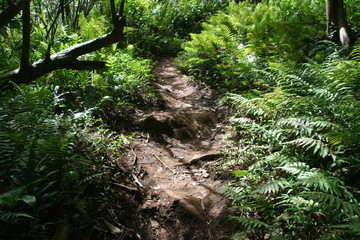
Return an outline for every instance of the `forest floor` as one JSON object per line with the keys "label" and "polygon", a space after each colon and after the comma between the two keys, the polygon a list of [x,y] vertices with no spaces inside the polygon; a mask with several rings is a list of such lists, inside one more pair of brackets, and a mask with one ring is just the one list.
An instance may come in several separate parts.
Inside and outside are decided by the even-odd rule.
{"label": "forest floor", "polygon": [[123,209],[123,215],[127,220],[127,226],[138,238],[147,240],[158,239],[177,240],[198,239],[219,240],[230,236],[233,231],[228,221],[228,212],[229,202],[215,191],[225,183],[214,170],[215,166],[220,165],[223,160],[221,150],[225,143],[226,133],[223,123],[226,115],[225,107],[219,107],[218,98],[215,92],[207,88],[199,86],[188,80],[186,76],[179,73],[174,64],[174,59],[166,58],[159,62],[156,69],[156,84],[159,92],[165,103],[164,109],[145,112],[138,111],[136,123],[137,133],[131,142],[126,148],[125,156],[121,164],[125,164],[131,171],[130,175],[131,183],[120,185],[125,191],[134,192],[129,209]]}

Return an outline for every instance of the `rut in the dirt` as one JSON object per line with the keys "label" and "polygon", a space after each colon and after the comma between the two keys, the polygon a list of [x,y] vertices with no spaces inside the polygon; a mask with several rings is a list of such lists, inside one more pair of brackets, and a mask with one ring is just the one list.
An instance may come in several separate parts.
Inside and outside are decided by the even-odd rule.
{"label": "rut in the dirt", "polygon": [[229,235],[226,215],[227,201],[215,191],[224,183],[216,178],[216,174],[212,172],[212,165],[222,160],[221,152],[223,133],[220,110],[215,108],[217,101],[214,93],[209,89],[199,87],[188,81],[186,76],[179,74],[173,63],[173,59],[163,59],[158,65],[156,74],[158,90],[165,101],[166,107],[164,111],[156,111],[145,113],[138,118],[138,124],[140,132],[131,144],[127,154],[136,173],[133,178],[141,188],[143,198],[138,210],[139,214],[139,232],[143,239],[222,239]]}

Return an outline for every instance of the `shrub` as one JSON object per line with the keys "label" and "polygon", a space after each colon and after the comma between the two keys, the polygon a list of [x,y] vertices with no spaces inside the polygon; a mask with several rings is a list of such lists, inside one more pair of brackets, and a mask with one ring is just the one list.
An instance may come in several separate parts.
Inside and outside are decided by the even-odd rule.
{"label": "shrub", "polygon": [[233,89],[244,90],[255,87],[252,79],[254,74],[251,69],[261,69],[267,66],[272,62],[304,62],[306,57],[307,47],[309,45],[308,41],[316,41],[314,38],[319,35],[320,30],[315,27],[320,24],[315,24],[317,19],[308,18],[304,20],[300,17],[311,16],[308,12],[299,12],[296,17],[290,14],[286,15],[283,10],[276,4],[271,4],[261,3],[254,5],[247,2],[243,2],[238,4],[233,3],[224,11],[210,18],[203,26],[204,30],[198,34],[191,34],[192,41],[187,42],[184,46],[184,51],[178,63],[181,68],[188,73],[194,76],[194,78],[215,87],[223,88],[229,91]]}
{"label": "shrub", "polygon": [[358,193],[359,181],[354,178],[358,174],[360,159],[358,142],[360,138],[358,121],[360,103],[357,98],[359,92],[358,87],[359,63],[354,61],[330,57],[323,64],[309,63],[300,71],[273,68],[263,72],[262,79],[273,89],[255,98],[245,97],[239,94],[231,94],[225,99],[238,109],[232,119],[235,140],[232,153],[225,167],[232,170],[236,179],[221,191],[234,202],[234,219],[247,230],[246,235],[256,238],[267,234],[282,239],[318,239],[322,238],[337,239],[351,239],[358,235],[359,209]]}

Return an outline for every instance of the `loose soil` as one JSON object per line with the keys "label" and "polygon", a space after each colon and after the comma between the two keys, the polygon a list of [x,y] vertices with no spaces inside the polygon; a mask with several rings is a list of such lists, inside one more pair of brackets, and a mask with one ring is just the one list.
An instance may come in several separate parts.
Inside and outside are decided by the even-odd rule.
{"label": "loose soil", "polygon": [[218,100],[215,92],[205,87],[198,86],[188,80],[187,76],[180,74],[174,65],[174,59],[167,58],[160,61],[156,69],[156,83],[159,92],[165,103],[164,109],[146,112],[138,111],[136,125],[138,129],[135,137],[126,149],[125,157],[118,163],[130,169],[129,176],[130,181],[124,184],[117,185],[124,190],[132,193],[128,209],[123,209],[123,219],[119,220],[124,224],[128,231],[126,239],[167,240],[207,239],[212,240],[224,239],[230,236],[232,231],[227,217],[228,201],[215,191],[224,184],[213,169],[223,161],[221,150],[224,145],[225,132],[223,127],[224,111],[218,104]]}

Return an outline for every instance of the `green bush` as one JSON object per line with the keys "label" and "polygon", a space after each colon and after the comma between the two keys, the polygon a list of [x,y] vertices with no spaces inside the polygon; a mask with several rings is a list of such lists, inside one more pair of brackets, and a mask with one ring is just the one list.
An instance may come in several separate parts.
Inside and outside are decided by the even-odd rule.
{"label": "green bush", "polygon": [[357,178],[360,160],[358,143],[360,139],[359,112],[359,86],[360,66],[357,60],[359,47],[355,47],[350,57],[346,56],[346,50],[338,47],[332,43],[320,40],[325,38],[325,2],[290,0],[288,1],[266,1],[256,4],[245,2],[233,4],[203,24],[203,31],[198,34],[191,34],[191,41],[185,43],[183,52],[177,62],[182,70],[192,75],[194,79],[228,93],[223,101],[231,105],[234,110],[231,120],[232,130],[232,140],[227,151],[227,159],[222,170],[233,173],[235,179],[219,191],[233,201],[232,219],[240,225],[242,230],[233,239],[355,239],[359,234],[359,182]]}
{"label": "green bush", "polygon": [[[321,25],[319,20],[308,16],[313,16],[308,12],[299,11],[295,17],[292,11],[288,14],[277,4],[271,4],[261,3],[254,5],[247,2],[243,2],[238,4],[233,3],[224,11],[210,18],[203,26],[204,30],[198,34],[191,34],[192,41],[187,42],[184,46],[184,51],[178,63],[181,69],[194,76],[196,80],[203,82],[214,87],[226,89],[230,92],[232,89],[243,90],[255,87],[253,79],[254,73],[250,69],[261,69],[267,66],[272,62],[293,62],[297,63],[305,61],[307,52],[311,49],[311,42],[315,42],[317,37],[322,36],[325,26]],[[312,10],[308,6],[307,10]]]}
{"label": "green bush", "polygon": [[360,68],[359,62],[342,59],[336,53],[321,64],[313,62],[308,64],[299,71],[279,65],[263,71],[260,78],[271,89],[257,97],[250,98],[237,94],[231,94],[225,100],[234,105],[238,109],[232,119],[234,137],[233,150],[229,152],[229,161],[224,167],[232,171],[236,179],[221,191],[234,202],[234,219],[247,230],[246,235],[256,239],[267,234],[277,239],[354,239],[359,233],[359,181],[355,178],[359,173],[360,162],[359,147],[360,134],[359,115],[360,103],[358,99]]}
{"label": "green bush", "polygon": [[54,99],[52,93],[45,88],[18,88],[19,93],[9,99],[3,96],[1,105],[0,130],[0,160],[2,167],[0,174],[1,193],[0,198],[0,218],[2,225],[0,232],[1,238],[14,238],[31,239],[38,235],[38,239],[48,239],[49,229],[53,228],[58,219],[52,217],[51,209],[56,208],[59,204],[60,197],[64,191],[69,191],[70,185],[62,182],[65,178],[74,178],[72,171],[80,170],[72,167],[75,163],[74,144],[77,129],[72,126],[72,122],[65,116],[56,116],[52,114]]}
{"label": "green bush", "polygon": [[175,55],[181,50],[181,46],[184,40],[188,38],[189,33],[195,32],[199,32],[201,28],[201,22],[225,7],[229,1],[225,0],[217,1],[219,0],[181,0],[161,1],[155,0],[147,1],[133,0],[127,2],[125,12],[127,19],[127,25],[126,34],[128,43],[135,45],[142,55],[148,55],[148,52],[155,56],[171,56]]}
{"label": "green bush", "polygon": [[128,142],[129,137],[117,134],[103,126],[95,127],[101,120],[94,121],[92,111],[72,111],[56,113],[58,108],[65,102],[64,94],[59,94],[59,86],[51,92],[48,87],[16,86],[16,90],[12,93],[3,93],[1,97],[0,110],[0,163],[2,167],[0,171],[0,220],[1,224],[0,239],[53,239],[55,231],[60,224],[69,224],[70,232],[80,230],[85,227],[93,228],[100,213],[93,210],[93,205],[107,206],[110,201],[106,196],[106,192],[111,190],[108,179],[115,166],[114,159],[118,159],[122,155],[121,147]]}

